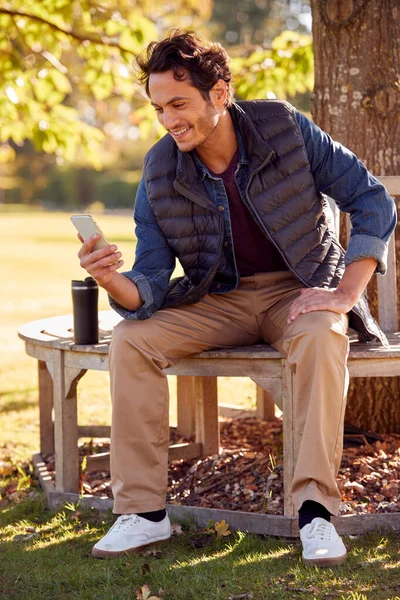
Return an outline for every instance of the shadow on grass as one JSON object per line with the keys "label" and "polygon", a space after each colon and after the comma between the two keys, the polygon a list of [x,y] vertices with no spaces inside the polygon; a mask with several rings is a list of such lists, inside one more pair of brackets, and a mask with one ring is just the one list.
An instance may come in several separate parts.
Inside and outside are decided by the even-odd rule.
{"label": "shadow on grass", "polygon": [[[30,498],[18,505],[12,506],[0,515],[0,576],[1,586],[0,597],[15,600],[57,600],[73,598],[80,600],[135,600],[137,588],[149,584],[152,594],[157,596],[160,588],[164,590],[161,600],[228,600],[230,596],[251,593],[254,600],[312,599],[333,598],[342,600],[394,600],[400,593],[400,535],[370,534],[353,539],[345,539],[349,552],[348,562],[340,569],[320,569],[305,567],[301,562],[299,541],[271,538],[237,532],[223,539],[194,529],[192,524],[184,524],[185,534],[151,549],[158,550],[157,554],[133,554],[107,560],[98,560],[91,557],[91,547],[108,529],[113,519],[110,513],[103,514],[93,509],[80,510],[73,507],[56,512],[45,511],[43,495]],[[30,542],[23,543],[11,541],[15,534],[24,532],[28,524],[38,530],[40,536]]]}
{"label": "shadow on grass", "polygon": [[29,408],[35,407],[39,404],[37,398],[26,398],[27,395],[38,394],[37,388],[29,388],[10,390],[6,392],[0,392],[0,414],[6,414],[12,412],[21,412]]}
{"label": "shadow on grass", "polygon": [[[251,592],[253,600],[318,600],[322,599],[355,600],[394,600],[400,596],[400,534],[369,534],[353,538],[344,538],[350,555],[344,567],[335,569],[320,569],[304,566],[301,561],[301,549],[299,540],[288,540],[236,532],[222,539],[198,529],[190,522],[181,522],[186,535],[176,536],[161,545],[143,549],[141,553],[105,560],[94,559],[91,555],[92,546],[109,528],[113,520],[111,513],[100,513],[94,509],[82,509],[73,505],[57,511],[47,511],[43,494],[39,493],[5,509],[0,513],[0,598],[11,600],[57,600],[73,598],[80,600],[134,600],[138,589],[145,584],[149,585],[152,595],[158,596],[159,589],[163,588],[162,600],[228,600],[232,594],[238,596]],[[25,532],[27,526],[36,529],[40,535],[26,543],[13,541],[14,536]]]}

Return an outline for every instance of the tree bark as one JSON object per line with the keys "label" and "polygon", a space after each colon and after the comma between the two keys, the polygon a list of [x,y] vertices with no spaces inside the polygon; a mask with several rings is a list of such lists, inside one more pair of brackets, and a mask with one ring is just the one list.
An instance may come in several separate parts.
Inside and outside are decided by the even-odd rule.
{"label": "tree bark", "polygon": [[[375,175],[400,175],[400,0],[311,0],[315,62],[315,87],[313,99],[313,117],[316,123],[333,137],[353,151]],[[362,428],[382,432],[400,432],[400,378],[367,378],[352,380],[349,391],[346,421]],[[368,294],[373,315],[377,317],[376,281],[372,280],[368,287]],[[342,233],[341,238],[342,244],[346,237]],[[397,265],[400,257],[397,249]]]}

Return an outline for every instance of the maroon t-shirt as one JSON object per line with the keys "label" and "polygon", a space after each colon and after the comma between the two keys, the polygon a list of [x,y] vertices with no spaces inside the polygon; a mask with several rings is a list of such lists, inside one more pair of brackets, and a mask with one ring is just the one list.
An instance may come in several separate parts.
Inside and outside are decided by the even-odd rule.
{"label": "maroon t-shirt", "polygon": [[240,152],[237,150],[226,170],[222,173],[213,175],[221,178],[224,184],[228,198],[235,256],[237,267],[241,276],[248,276],[255,273],[287,270],[288,268],[278,250],[266,237],[259,227],[246,206],[242,201],[234,178]]}

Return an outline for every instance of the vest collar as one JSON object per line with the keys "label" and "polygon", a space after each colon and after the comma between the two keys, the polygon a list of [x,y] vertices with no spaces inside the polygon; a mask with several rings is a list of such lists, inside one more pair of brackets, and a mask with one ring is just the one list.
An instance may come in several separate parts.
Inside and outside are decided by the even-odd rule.
{"label": "vest collar", "polygon": [[260,136],[250,116],[244,110],[242,106],[245,105],[250,107],[254,102],[247,102],[245,103],[233,103],[229,110],[234,124],[235,129],[239,130],[246,147],[246,151],[249,161],[250,171],[255,170],[263,164],[268,156],[270,160],[276,159],[276,154],[268,142]]}
{"label": "vest collar", "polygon": [[214,203],[206,193],[205,189],[201,180],[198,176],[197,170],[191,152],[182,152],[178,150],[177,159],[176,176],[174,182],[174,189],[179,193],[183,195],[202,207],[212,210],[216,213],[217,209]]}

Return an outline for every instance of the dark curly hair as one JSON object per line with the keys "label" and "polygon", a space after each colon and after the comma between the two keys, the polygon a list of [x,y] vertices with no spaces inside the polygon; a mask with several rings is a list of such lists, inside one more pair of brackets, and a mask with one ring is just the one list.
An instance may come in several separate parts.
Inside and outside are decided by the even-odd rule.
{"label": "dark curly hair", "polygon": [[192,31],[175,30],[169,33],[168,37],[160,42],[151,42],[147,48],[136,60],[140,71],[138,75],[139,80],[145,87],[146,92],[149,97],[149,78],[152,73],[162,73],[172,69],[175,80],[182,81],[188,74],[194,87],[198,89],[205,100],[210,100],[209,92],[216,83],[221,79],[226,82],[228,95],[225,104],[227,108],[233,103],[233,89],[231,85],[232,75],[228,65],[230,58],[225,49],[219,43],[210,43],[201,39]]}

